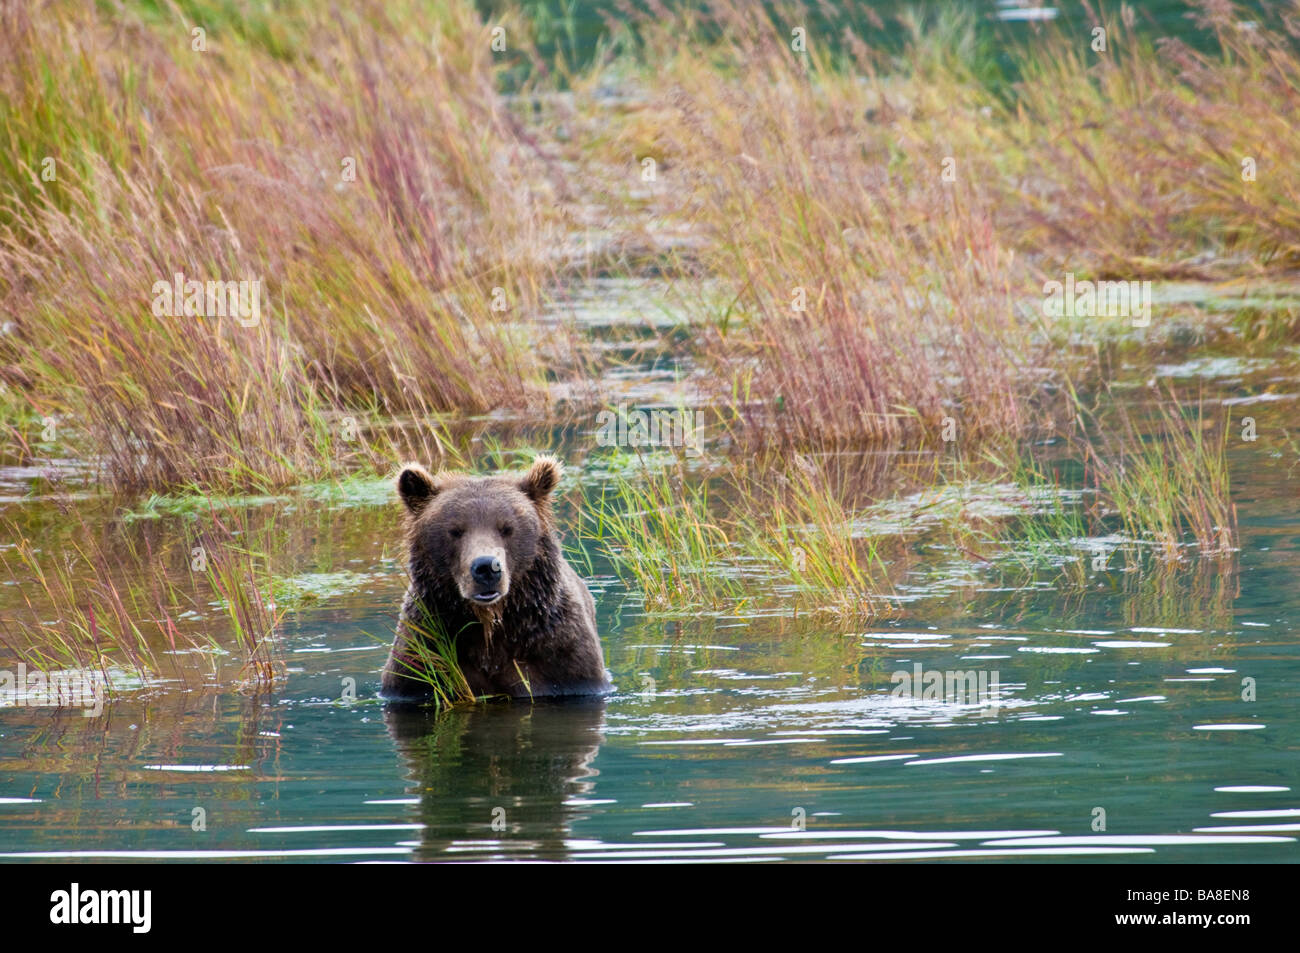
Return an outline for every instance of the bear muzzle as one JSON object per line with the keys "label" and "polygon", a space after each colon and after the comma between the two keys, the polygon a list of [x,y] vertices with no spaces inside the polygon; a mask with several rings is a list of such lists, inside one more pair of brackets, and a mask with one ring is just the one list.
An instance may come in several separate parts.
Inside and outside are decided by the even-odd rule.
{"label": "bear muzzle", "polygon": [[494,554],[478,555],[469,562],[469,587],[461,586],[463,596],[480,605],[491,605],[503,598],[508,587],[508,579],[505,572],[502,558]]}

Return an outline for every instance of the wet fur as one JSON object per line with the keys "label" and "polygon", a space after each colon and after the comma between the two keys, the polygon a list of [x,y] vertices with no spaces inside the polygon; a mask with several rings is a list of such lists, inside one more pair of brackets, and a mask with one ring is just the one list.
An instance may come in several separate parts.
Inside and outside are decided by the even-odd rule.
{"label": "wet fur", "polygon": [[[419,703],[429,696],[428,686],[402,674],[418,663],[408,647],[408,640],[421,637],[406,622],[421,617],[420,605],[456,638],[457,661],[475,695],[505,694],[515,697],[598,694],[609,690],[590,592],[562,555],[549,500],[560,473],[559,463],[542,456],[525,475],[481,478],[441,473],[433,478],[416,465],[404,468],[397,484],[408,509],[406,524],[410,582],[392,652],[384,670],[381,691],[386,699]],[[463,594],[456,574],[464,556],[446,533],[451,524],[472,527],[467,535],[495,532],[494,520],[504,516],[515,530],[504,545],[509,583],[504,596],[490,607],[471,603]],[[421,496],[424,480],[434,490],[426,499]]]}

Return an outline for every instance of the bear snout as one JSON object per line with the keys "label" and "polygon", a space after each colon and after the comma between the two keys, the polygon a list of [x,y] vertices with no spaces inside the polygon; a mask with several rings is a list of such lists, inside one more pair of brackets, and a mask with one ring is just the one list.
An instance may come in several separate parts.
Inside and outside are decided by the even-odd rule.
{"label": "bear snout", "polygon": [[469,592],[463,593],[466,597],[479,604],[487,605],[496,601],[504,595],[506,584],[503,560],[499,555],[485,554],[474,557],[469,564]]}
{"label": "bear snout", "polygon": [[499,582],[502,575],[502,567],[501,560],[495,556],[481,556],[474,559],[471,563],[471,574],[476,583],[483,585],[493,585]]}

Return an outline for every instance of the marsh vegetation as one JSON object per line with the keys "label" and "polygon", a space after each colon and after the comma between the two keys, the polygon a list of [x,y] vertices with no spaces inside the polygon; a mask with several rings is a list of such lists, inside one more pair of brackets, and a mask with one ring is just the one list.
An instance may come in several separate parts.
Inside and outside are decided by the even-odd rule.
{"label": "marsh vegetation", "polygon": [[[123,705],[188,693],[254,700],[292,691],[323,631],[360,630],[365,661],[389,642],[403,583],[392,473],[403,460],[488,474],[555,450],[568,464],[558,506],[572,563],[593,582],[616,681],[673,685],[701,671],[725,687],[729,647],[842,691],[879,692],[895,640],[861,634],[927,622],[959,629],[956,651],[991,652],[976,624],[1013,629],[1050,608],[1049,643],[1014,657],[1043,700],[1062,677],[1083,678],[1081,634],[1118,625],[1167,630],[1171,654],[1190,664],[1235,623],[1246,551],[1295,530],[1300,360],[1300,7],[1202,2],[1174,36],[1130,6],[1088,7],[1069,21],[1018,24],[1014,42],[992,42],[983,8],[940,4],[882,14],[858,3],[829,29],[825,10],[724,0],[620,10],[579,57],[574,23],[542,4],[182,2],[132,5],[10,4],[0,18],[0,517],[0,662],[100,670]],[[435,665],[443,708],[466,700],[454,666]],[[688,414],[686,430],[645,431],[654,411]],[[369,697],[377,665],[347,675]],[[336,703],[338,686],[312,684],[313,699]],[[1064,307],[1050,307],[1050,286],[1070,288]]]}

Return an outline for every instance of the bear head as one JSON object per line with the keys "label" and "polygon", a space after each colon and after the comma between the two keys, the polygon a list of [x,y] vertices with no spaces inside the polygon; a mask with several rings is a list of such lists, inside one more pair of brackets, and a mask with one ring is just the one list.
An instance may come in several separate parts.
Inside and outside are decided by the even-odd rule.
{"label": "bear head", "polygon": [[446,591],[449,580],[461,597],[480,612],[497,607],[515,584],[528,573],[553,530],[550,499],[562,473],[562,466],[553,456],[538,456],[524,474],[477,477],[443,471],[433,476],[419,464],[405,464],[396,479],[397,491],[408,512],[408,531],[412,577],[418,583],[436,583]]}

